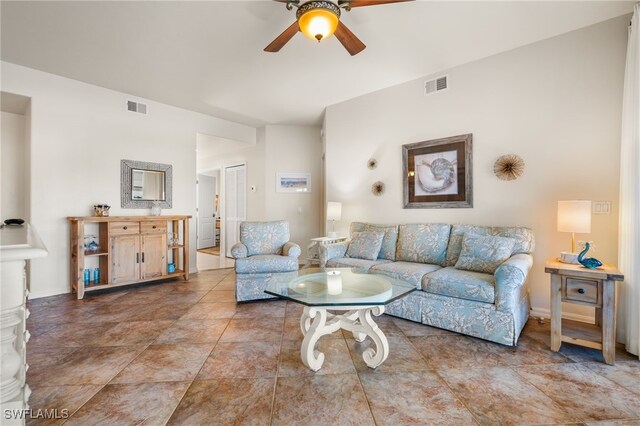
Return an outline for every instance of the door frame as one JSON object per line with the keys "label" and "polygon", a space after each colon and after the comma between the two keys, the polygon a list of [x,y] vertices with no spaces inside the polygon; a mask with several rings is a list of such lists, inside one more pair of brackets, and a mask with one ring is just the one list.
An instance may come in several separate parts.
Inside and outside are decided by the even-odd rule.
{"label": "door frame", "polygon": [[[204,174],[213,171],[220,171],[217,169],[212,169],[210,170],[201,171],[196,173],[196,196],[197,200],[196,215],[196,238],[195,243],[196,247],[196,251],[199,250],[198,247],[200,239],[200,219],[201,221],[200,212],[201,203],[200,196],[200,186],[200,175],[214,178],[216,180],[215,185],[219,186],[220,183],[218,178]],[[215,247],[215,218],[213,223],[214,229],[214,233],[213,238]],[[215,201],[215,193],[214,195],[214,203]],[[220,175],[220,173],[217,174]]]}
{"label": "door frame", "polygon": [[220,235],[220,257],[226,257],[226,202],[226,169],[232,167],[245,166],[245,219],[248,215],[248,209],[247,194],[248,196],[247,187],[248,189],[247,180],[247,173],[248,169],[246,161],[241,161],[237,162],[234,162],[223,164],[220,170],[220,184],[219,211],[221,220]]}

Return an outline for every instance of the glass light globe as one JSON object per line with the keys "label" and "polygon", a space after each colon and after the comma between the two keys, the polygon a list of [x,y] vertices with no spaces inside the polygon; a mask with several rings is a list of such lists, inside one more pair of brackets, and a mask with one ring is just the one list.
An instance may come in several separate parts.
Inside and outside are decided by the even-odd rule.
{"label": "glass light globe", "polygon": [[335,31],[338,25],[339,19],[333,12],[325,9],[312,9],[300,16],[298,20],[300,31],[307,37],[318,42],[332,35]]}

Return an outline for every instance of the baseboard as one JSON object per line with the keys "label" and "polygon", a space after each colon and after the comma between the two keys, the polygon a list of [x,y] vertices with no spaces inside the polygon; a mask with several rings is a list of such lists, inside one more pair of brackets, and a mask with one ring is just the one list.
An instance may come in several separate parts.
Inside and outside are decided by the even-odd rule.
{"label": "baseboard", "polygon": [[[563,312],[562,314],[562,318],[565,319],[592,324],[596,323],[594,317],[590,316]],[[550,309],[538,308],[532,307],[530,311],[530,317],[537,317],[550,318]]]}
{"label": "baseboard", "polygon": [[53,296],[70,293],[70,289],[68,287],[64,287],[64,288],[53,289],[45,291],[36,292],[32,292],[30,291],[29,295],[29,299],[36,299],[40,298]]}

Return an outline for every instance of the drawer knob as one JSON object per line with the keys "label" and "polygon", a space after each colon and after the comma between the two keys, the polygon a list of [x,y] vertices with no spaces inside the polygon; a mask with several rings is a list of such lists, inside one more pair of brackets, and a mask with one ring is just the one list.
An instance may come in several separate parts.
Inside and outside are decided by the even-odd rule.
{"label": "drawer knob", "polygon": [[158,226],[154,225],[153,224],[152,229],[156,229],[157,227]]}
{"label": "drawer knob", "polygon": [[585,289],[583,288],[579,288],[578,291],[579,294],[583,294],[585,293]]}
{"label": "drawer knob", "polygon": [[126,230],[129,228],[126,226],[124,226],[123,229]]}

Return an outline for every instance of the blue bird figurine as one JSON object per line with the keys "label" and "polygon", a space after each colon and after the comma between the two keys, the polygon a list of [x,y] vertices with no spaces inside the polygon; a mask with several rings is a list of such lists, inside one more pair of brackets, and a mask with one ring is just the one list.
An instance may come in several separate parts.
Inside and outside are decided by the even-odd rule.
{"label": "blue bird figurine", "polygon": [[585,246],[583,251],[579,253],[578,258],[578,262],[585,267],[589,269],[595,269],[602,266],[602,262],[597,259],[593,258],[584,258],[584,255],[589,251],[590,247],[590,243],[586,241]]}

